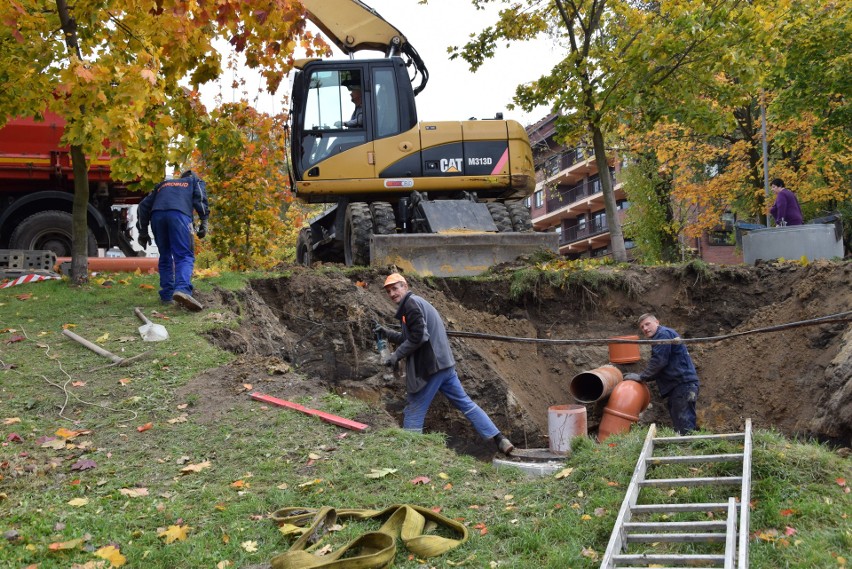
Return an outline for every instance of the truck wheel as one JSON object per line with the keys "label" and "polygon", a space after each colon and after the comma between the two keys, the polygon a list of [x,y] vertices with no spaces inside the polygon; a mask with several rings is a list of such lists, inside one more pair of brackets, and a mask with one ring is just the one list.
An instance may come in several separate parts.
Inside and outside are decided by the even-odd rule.
{"label": "truck wheel", "polygon": [[497,226],[498,232],[512,232],[512,225],[506,205],[500,203],[492,202],[486,204],[487,207],[496,226]]}
{"label": "truck wheel", "polygon": [[[53,250],[58,257],[70,257],[72,253],[72,215],[68,212],[56,210],[38,212],[26,218],[15,228],[10,238],[9,247],[13,249],[36,250]],[[87,243],[88,256],[97,256],[97,243],[91,230],[87,229]]]}
{"label": "truck wheel", "polygon": [[507,206],[508,212],[513,228],[515,232],[531,232],[533,228],[532,227],[531,217],[529,209],[522,203],[512,203]]}
{"label": "truck wheel", "polygon": [[310,266],[313,261],[312,236],[310,228],[306,227],[300,230],[297,240],[296,251],[296,259],[298,264],[305,266]]}
{"label": "truck wheel", "polygon": [[376,202],[370,205],[370,209],[372,214],[373,230],[375,234],[384,235],[396,233],[396,220],[392,205],[386,202]]}
{"label": "truck wheel", "polygon": [[344,257],[346,266],[361,265],[369,265],[370,259],[370,239],[372,232],[373,224],[368,205],[360,201],[348,204],[344,220]]}

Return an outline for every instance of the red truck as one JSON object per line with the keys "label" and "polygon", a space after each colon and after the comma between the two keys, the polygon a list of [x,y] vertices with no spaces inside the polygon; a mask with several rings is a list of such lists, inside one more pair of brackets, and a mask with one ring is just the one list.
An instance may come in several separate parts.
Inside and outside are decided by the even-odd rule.
{"label": "red truck", "polygon": [[[43,121],[37,121],[32,118],[13,118],[0,131],[0,249],[25,250],[53,250],[59,258],[71,256],[72,208],[74,189],[73,172],[69,148],[60,143],[65,124],[64,118],[52,113],[46,113]],[[130,206],[138,204],[145,195],[129,191],[125,184],[111,179],[110,156],[104,155],[90,160],[88,176],[90,191],[88,210],[88,256],[98,256],[98,248],[106,250],[116,246],[128,257],[143,254],[134,250],[131,235]]]}

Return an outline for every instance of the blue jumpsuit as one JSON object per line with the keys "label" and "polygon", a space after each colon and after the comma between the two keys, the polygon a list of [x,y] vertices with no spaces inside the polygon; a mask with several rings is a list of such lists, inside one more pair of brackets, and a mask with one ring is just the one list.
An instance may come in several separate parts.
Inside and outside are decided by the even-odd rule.
{"label": "blue jumpsuit", "polygon": [[159,251],[160,298],[164,301],[171,301],[174,293],[179,291],[191,296],[193,291],[191,280],[195,260],[192,221],[193,210],[197,212],[200,220],[206,220],[209,216],[209,210],[205,182],[191,172],[178,179],[166,180],[157,185],[151,193],[143,199],[139,206],[140,231],[147,232],[149,223],[153,231],[155,241]]}

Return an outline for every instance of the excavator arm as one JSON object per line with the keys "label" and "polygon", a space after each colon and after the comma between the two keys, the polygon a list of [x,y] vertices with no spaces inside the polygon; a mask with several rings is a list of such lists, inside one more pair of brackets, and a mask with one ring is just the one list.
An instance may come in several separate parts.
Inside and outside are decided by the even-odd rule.
{"label": "excavator arm", "polygon": [[415,96],[425,88],[429,75],[424,63],[417,52],[402,33],[373,9],[358,0],[301,0],[309,20],[319,28],[344,54],[349,55],[366,50],[383,52],[386,57],[397,56],[404,56],[407,66],[413,66],[415,71],[412,82],[419,78],[419,84],[413,87]]}

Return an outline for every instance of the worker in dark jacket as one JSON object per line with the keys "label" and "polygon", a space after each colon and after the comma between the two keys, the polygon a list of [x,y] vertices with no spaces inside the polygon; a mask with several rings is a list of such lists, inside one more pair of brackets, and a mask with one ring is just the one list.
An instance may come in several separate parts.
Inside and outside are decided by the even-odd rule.
{"label": "worker in dark jacket", "polygon": [[[625,374],[624,379],[638,381],[656,380],[660,395],[667,399],[668,408],[675,430],[682,435],[696,430],[696,404],[699,391],[699,379],[693,362],[685,345],[680,343],[661,343],[652,345],[650,361],[640,374],[631,373]],[[675,330],[661,325],[653,314],[647,313],[639,317],[639,327],[647,338],[655,340],[669,340],[681,337]]]}
{"label": "worker in dark jacket", "polygon": [[139,217],[139,244],[145,249],[151,243],[147,228],[151,225],[159,252],[160,297],[162,302],[169,304],[175,302],[192,311],[200,311],[204,307],[192,296],[193,290],[191,278],[194,267],[193,211],[198,213],[200,224],[196,234],[200,239],[207,235],[209,211],[205,182],[196,176],[191,170],[187,170],[177,179],[166,180],[157,185],[151,193],[142,200],[138,207]]}
{"label": "worker in dark jacket", "polygon": [[410,431],[422,432],[425,416],[432,401],[439,391],[444,394],[453,406],[462,412],[482,438],[494,440],[499,451],[507,455],[514,449],[513,445],[499,430],[488,416],[466,393],[455,370],[455,363],[445,328],[439,313],[428,301],[412,293],[405,278],[396,272],[385,279],[384,287],[392,301],[399,305],[395,316],[401,323],[403,331],[397,332],[377,325],[376,332],[382,333],[398,348],[382,363],[394,369],[400,359],[406,358],[406,383],[408,404],[404,410],[403,428]]}

